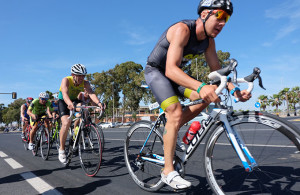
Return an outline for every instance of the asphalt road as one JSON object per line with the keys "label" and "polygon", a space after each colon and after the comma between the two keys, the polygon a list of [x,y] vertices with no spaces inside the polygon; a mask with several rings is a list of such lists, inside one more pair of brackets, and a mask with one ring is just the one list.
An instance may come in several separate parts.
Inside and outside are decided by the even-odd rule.
{"label": "asphalt road", "polygon": [[[103,159],[100,171],[95,177],[91,177],[85,176],[83,170],[81,169],[78,156],[73,158],[69,168],[63,168],[57,158],[57,152],[53,149],[48,161],[44,161],[41,157],[34,157],[30,151],[25,151],[23,144],[20,137],[20,132],[0,133],[0,194],[92,194],[154,194],[140,189],[134,182],[128,174],[123,155],[123,144],[127,128],[104,129],[105,141],[105,149],[103,153]],[[192,182],[193,187],[187,191],[183,192],[175,192],[178,194],[211,194],[203,172],[202,149],[201,145],[188,162],[186,166],[186,179]],[[174,194],[174,190],[166,186],[158,192],[160,194]],[[293,122],[300,130],[300,118]],[[180,134],[184,133],[187,127],[184,127]]]}

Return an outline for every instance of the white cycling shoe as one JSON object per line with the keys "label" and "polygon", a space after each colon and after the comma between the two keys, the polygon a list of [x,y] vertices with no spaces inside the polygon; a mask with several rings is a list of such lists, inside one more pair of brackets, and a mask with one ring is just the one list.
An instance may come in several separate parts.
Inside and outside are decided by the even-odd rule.
{"label": "white cycling shoe", "polygon": [[173,171],[168,174],[169,175],[164,175],[162,171],[161,176],[161,180],[168,185],[174,189],[185,189],[190,187],[192,183],[182,178],[177,171]]}
{"label": "white cycling shoe", "polygon": [[33,143],[29,143],[28,145],[28,149],[31,150],[35,149],[34,148],[34,144]]}
{"label": "white cycling shoe", "polygon": [[68,163],[67,162],[66,155],[64,150],[59,150],[59,153],[58,157],[60,162],[64,164]]}

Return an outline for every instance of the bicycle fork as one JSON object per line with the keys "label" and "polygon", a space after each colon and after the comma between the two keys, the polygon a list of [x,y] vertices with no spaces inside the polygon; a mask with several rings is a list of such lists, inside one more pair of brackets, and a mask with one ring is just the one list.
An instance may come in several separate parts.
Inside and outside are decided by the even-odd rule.
{"label": "bicycle fork", "polygon": [[244,167],[246,172],[252,172],[254,168],[258,166],[255,160],[248,149],[243,140],[236,130],[230,126],[230,125],[225,114],[221,114],[220,116],[220,120],[223,122],[223,126],[229,139],[233,146]]}

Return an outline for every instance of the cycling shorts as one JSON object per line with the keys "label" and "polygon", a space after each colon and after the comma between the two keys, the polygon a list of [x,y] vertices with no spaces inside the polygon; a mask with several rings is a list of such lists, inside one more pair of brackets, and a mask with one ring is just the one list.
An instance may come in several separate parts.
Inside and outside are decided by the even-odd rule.
{"label": "cycling shorts", "polygon": [[[36,126],[36,122],[38,121],[33,121],[31,117],[30,118],[30,124],[32,128],[35,124]],[[38,119],[46,117],[43,113],[42,115],[37,115]]]}
{"label": "cycling shorts", "polygon": [[[68,105],[66,104],[64,100],[59,99],[58,102],[58,108],[59,116],[61,117],[65,115],[69,115],[68,116],[70,115],[70,110],[68,109]],[[82,101],[78,100],[76,100],[73,102],[74,106],[77,106],[75,105],[79,103]]]}
{"label": "cycling shorts", "polygon": [[160,104],[161,108],[165,111],[166,108],[171,105],[175,103],[179,102],[178,96],[179,97],[183,97],[190,98],[190,97],[192,90],[179,85],[169,79],[165,76],[164,70],[161,70],[156,67],[153,67],[149,65],[146,65],[145,70],[145,78],[146,82],[151,90],[158,103]]}

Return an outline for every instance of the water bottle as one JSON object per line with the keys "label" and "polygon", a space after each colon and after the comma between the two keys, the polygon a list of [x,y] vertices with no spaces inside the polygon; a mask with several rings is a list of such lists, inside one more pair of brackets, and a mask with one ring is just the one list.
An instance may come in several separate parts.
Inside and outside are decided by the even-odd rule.
{"label": "water bottle", "polygon": [[200,129],[201,125],[199,121],[194,121],[186,132],[183,138],[183,142],[186,144],[189,144],[196,134]]}

